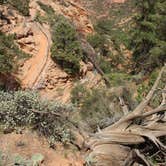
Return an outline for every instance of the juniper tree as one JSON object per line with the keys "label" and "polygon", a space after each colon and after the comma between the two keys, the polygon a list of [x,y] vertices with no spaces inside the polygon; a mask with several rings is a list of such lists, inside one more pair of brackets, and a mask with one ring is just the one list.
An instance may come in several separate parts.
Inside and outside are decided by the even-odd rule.
{"label": "juniper tree", "polygon": [[53,44],[51,50],[51,55],[54,61],[55,60],[67,73],[71,74],[75,74],[79,73],[80,68],[80,64],[79,63],[82,58],[82,53],[80,44],[77,38],[76,30],[75,29],[67,20],[62,18],[61,20],[58,20],[57,25],[56,23],[53,27],[52,34]]}
{"label": "juniper tree", "polygon": [[165,19],[166,19],[165,12],[166,6],[166,2],[162,0],[140,0],[136,3],[138,10],[139,8],[139,13],[135,18],[135,24],[136,22],[135,28],[132,35],[132,40],[131,45],[133,48],[133,59],[136,65],[136,69],[139,71],[143,70],[147,72],[150,72],[155,68],[162,65],[164,63],[165,59],[166,44],[166,40],[164,28],[166,24]]}

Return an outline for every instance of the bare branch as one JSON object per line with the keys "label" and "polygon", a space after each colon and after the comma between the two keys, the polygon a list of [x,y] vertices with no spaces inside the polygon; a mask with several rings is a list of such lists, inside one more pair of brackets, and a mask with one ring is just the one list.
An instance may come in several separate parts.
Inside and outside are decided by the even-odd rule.
{"label": "bare branch", "polygon": [[42,115],[46,114],[50,114],[54,115],[58,117],[62,117],[62,115],[54,112],[49,111],[51,112],[46,112],[34,110],[32,110],[32,112],[40,114],[44,114]]}
{"label": "bare branch", "polygon": [[133,166],[134,162],[135,162],[133,158],[133,152],[134,154],[133,149],[129,154],[125,161],[124,162],[123,166]]}
{"label": "bare branch", "polygon": [[163,100],[162,99],[161,105],[165,105],[166,103],[166,86],[165,86],[162,92],[162,96]]}
{"label": "bare branch", "polygon": [[129,109],[127,105],[126,105],[124,100],[123,97],[119,97],[120,104],[122,108],[122,110],[125,116],[127,113],[129,113]]}
{"label": "bare branch", "polygon": [[149,161],[148,162],[146,158],[143,154],[139,153],[141,152],[137,149],[134,150],[136,156],[134,157],[136,157],[136,161],[139,163],[144,165],[145,166],[152,166],[151,162],[150,164]]}
{"label": "bare branch", "polygon": [[[146,97],[133,111],[133,112],[130,113],[120,119],[119,121],[112,125],[104,129],[106,131],[113,129],[122,130],[122,129],[124,130],[128,127],[131,122],[131,120],[138,116],[143,112],[145,108],[149,103],[154,94],[161,79],[164,71],[165,71],[166,65],[164,66],[163,66],[153,86],[149,92]],[[121,124],[121,129],[120,127]]]}
{"label": "bare branch", "polygon": [[152,164],[147,161],[146,157],[142,154],[140,153],[138,149],[133,149],[135,150],[132,150],[126,159],[123,166],[131,166],[136,162],[140,164],[143,164],[145,166],[152,166]]}
{"label": "bare branch", "polygon": [[166,106],[159,106],[158,108],[154,109],[155,110],[142,114],[144,115],[139,115],[134,118],[136,118],[141,117],[139,118],[144,118],[152,115],[158,113],[165,112],[166,110]]}

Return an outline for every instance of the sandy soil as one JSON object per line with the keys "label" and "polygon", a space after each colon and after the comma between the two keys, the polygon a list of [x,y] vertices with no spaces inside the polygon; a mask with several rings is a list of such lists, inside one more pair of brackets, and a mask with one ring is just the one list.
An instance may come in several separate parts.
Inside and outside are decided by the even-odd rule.
{"label": "sandy soil", "polygon": [[46,140],[42,137],[39,137],[36,133],[32,133],[32,131],[24,131],[24,133],[22,134],[17,134],[13,133],[4,135],[5,134],[1,134],[0,137],[0,147],[1,151],[10,155],[18,154],[27,159],[29,159],[33,156],[32,155],[39,153],[43,155],[44,157],[44,161],[42,165],[43,166],[83,166],[83,161],[81,155],[75,150],[64,150],[61,145],[57,144],[57,146],[56,150],[51,149],[48,144]]}
{"label": "sandy soil", "polygon": [[44,29],[38,24],[37,23],[33,23],[32,27],[35,38],[35,43],[37,43],[37,46],[38,50],[36,54],[37,55],[32,56],[29,60],[25,62],[23,70],[28,72],[24,72],[24,76],[25,77],[21,78],[22,87],[31,88],[33,88],[35,84],[38,79],[39,75],[41,74],[43,70],[45,65],[46,65],[47,59],[48,58],[50,45],[47,37],[45,33],[44,34]]}

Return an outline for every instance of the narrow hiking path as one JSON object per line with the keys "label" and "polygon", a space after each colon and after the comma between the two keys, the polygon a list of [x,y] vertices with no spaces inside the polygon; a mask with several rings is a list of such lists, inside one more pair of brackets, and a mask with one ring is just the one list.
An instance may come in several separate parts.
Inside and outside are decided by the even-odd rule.
{"label": "narrow hiking path", "polygon": [[47,31],[38,23],[34,22],[33,24],[32,22],[32,27],[35,38],[35,43],[37,43],[38,47],[38,49],[36,55],[33,55],[29,60],[25,62],[24,66],[25,66],[26,69],[26,65],[28,69],[26,73],[22,79],[21,78],[21,83],[23,88],[29,88],[33,89],[38,86],[38,82],[40,79],[40,75],[41,77],[42,73],[45,69],[47,65],[46,64],[48,60],[50,47],[51,43],[51,40],[49,35]]}
{"label": "narrow hiking path", "polygon": [[[42,26],[38,23],[36,23],[39,28],[45,37],[47,41],[47,45],[45,45],[45,52],[44,51],[43,54],[45,53],[46,54],[43,57],[43,59],[40,70],[37,77],[36,77],[35,81],[33,85],[33,89],[35,89],[39,88],[41,83],[42,83],[42,81],[44,78],[49,65],[51,61],[50,56],[51,40],[51,36],[49,30],[47,29],[43,26]],[[43,46],[42,44],[41,46]]]}
{"label": "narrow hiking path", "polygon": [[31,0],[30,3],[30,7],[29,12],[30,10],[30,16],[29,20],[25,21],[25,24],[32,24],[30,25],[32,32],[33,30],[34,41],[35,39],[34,43],[36,43],[36,47],[37,49],[36,53],[33,53],[31,58],[24,63],[24,67],[22,69],[23,77],[22,75],[20,79],[21,81],[21,86],[26,89],[26,88],[31,89],[39,89],[41,88],[45,78],[48,67],[49,69],[49,65],[51,62],[50,54],[51,40],[51,36],[50,32],[49,27],[45,25],[41,25],[40,23],[34,21],[37,13],[39,9],[39,7],[37,3],[37,0]]}

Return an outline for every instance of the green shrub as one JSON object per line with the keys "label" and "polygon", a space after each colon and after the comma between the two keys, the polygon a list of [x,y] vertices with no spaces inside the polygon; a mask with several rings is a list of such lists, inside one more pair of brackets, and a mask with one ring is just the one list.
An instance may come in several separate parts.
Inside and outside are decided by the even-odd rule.
{"label": "green shrub", "polygon": [[114,22],[113,24],[112,20],[100,20],[96,23],[95,27],[95,31],[96,30],[98,34],[105,35],[107,35],[107,38],[112,39],[110,40],[114,43],[114,47],[118,50],[119,49],[119,45],[122,44],[123,44],[127,47],[129,47],[130,42],[130,38],[128,32],[124,31],[122,28],[118,27],[114,27]]}
{"label": "green shrub", "polygon": [[86,87],[80,84],[77,85],[72,89],[71,94],[71,99],[72,103],[76,105],[76,106],[80,106],[81,103],[83,103],[84,99],[89,93],[89,91],[85,88]]}
{"label": "green shrub", "polygon": [[85,123],[90,127],[92,131],[96,131],[98,127],[103,128],[108,126],[113,123],[117,120],[123,115],[120,104],[119,103],[119,96],[123,97],[126,103],[129,107],[129,108],[133,108],[135,103],[135,101],[133,101],[132,97],[131,88],[130,90],[126,87],[118,87],[110,90],[106,89],[94,89],[90,90],[86,89],[83,85],[78,84],[72,91],[72,100],[73,104],[75,104],[80,107],[79,108],[81,120]]}
{"label": "green shrub", "polygon": [[105,20],[107,19],[103,20],[98,20],[98,21],[95,26],[95,30],[99,33],[105,35],[111,35],[111,31],[113,27],[114,24],[113,23],[111,20]]}
{"label": "green shrub", "polygon": [[108,56],[107,58],[102,56],[97,56],[96,61],[97,63],[105,74],[110,74],[113,70],[113,66],[111,62],[107,60]]}
{"label": "green shrub", "polygon": [[110,79],[111,85],[116,86],[122,86],[129,82],[130,81],[132,77],[129,75],[125,73],[113,72],[114,73],[107,74],[107,77]]}
{"label": "green shrub", "polygon": [[52,36],[53,42],[51,50],[51,55],[52,59],[56,61],[67,73],[72,74],[78,74],[80,70],[80,63],[79,63],[82,58],[82,53],[80,44],[77,38],[76,31],[74,27],[65,19],[59,19],[55,24],[52,29]]}
{"label": "green shrub", "polygon": [[29,16],[29,6],[30,0],[6,0],[7,4],[8,3],[15,8],[17,9],[15,10],[18,10],[21,14],[25,16]]}
{"label": "green shrub", "polygon": [[165,30],[164,30],[166,25],[165,20],[165,16],[166,6],[164,1],[160,0],[153,1],[145,0],[139,0],[136,4],[136,5],[138,12],[136,17],[135,18],[135,26],[132,31],[131,36],[131,42],[130,44],[133,50],[133,60],[135,64],[136,72],[145,71],[148,73],[151,72],[158,67],[159,67],[163,66],[166,61],[165,59],[166,43]]}
{"label": "green shrub", "polygon": [[0,75],[1,73],[4,74],[9,73],[14,70],[17,66],[16,63],[19,57],[20,58],[24,58],[28,56],[28,55],[24,53],[20,50],[19,49],[14,42],[14,37],[16,36],[12,35],[5,35],[4,33],[0,32],[0,44],[1,42],[0,49]]}
{"label": "green shrub", "polygon": [[43,11],[44,11],[49,15],[54,15],[54,9],[50,6],[46,5],[39,1],[37,1],[37,2]]}
{"label": "green shrub", "polygon": [[69,74],[76,75],[79,73],[80,69],[80,61],[82,58],[82,54],[80,42],[78,41],[78,37],[76,31],[76,30],[72,24],[65,18],[61,15],[56,15],[54,11],[51,6],[46,5],[40,2],[38,2],[38,3],[43,11],[44,10],[46,12],[46,16],[42,17],[39,13],[36,18],[39,22],[47,22],[49,23],[51,27],[52,39],[53,42],[51,50],[51,56],[53,60],[57,62],[60,66],[65,71]]}
{"label": "green shrub", "polygon": [[41,16],[39,11],[37,14],[35,20],[41,23],[46,23],[50,24],[51,30],[52,28],[52,26],[56,23],[59,16],[56,15],[53,8],[51,6],[43,4],[42,2],[38,1],[37,2],[42,10],[46,13],[44,16]]}
{"label": "green shrub", "polygon": [[[157,70],[154,70],[149,76],[148,80],[146,80],[146,81],[139,84],[137,88],[137,98],[136,98],[138,102],[141,102],[143,98],[145,98],[148,93],[152,87],[154,83],[157,78],[159,72],[158,68]],[[162,99],[161,92],[162,91],[158,90],[151,100],[150,105],[152,107],[156,107],[160,104]],[[159,85],[159,89],[163,89],[165,85],[166,79],[166,73],[164,73],[162,79],[160,81]]]}
{"label": "green shrub", "polygon": [[103,35],[101,35],[97,33],[93,35],[89,35],[87,38],[88,41],[94,49],[100,53],[101,55],[106,56],[107,56],[108,52],[109,54],[108,43],[107,38]]}
{"label": "green shrub", "polygon": [[46,23],[48,22],[46,17],[41,15],[39,11],[36,13],[35,20],[34,18],[35,21],[41,23],[39,24]]}
{"label": "green shrub", "polygon": [[[5,132],[14,130],[18,127],[29,126],[33,127],[33,128],[47,137],[58,141],[62,141],[65,143],[71,139],[70,131],[68,126],[68,122],[65,117],[65,114],[68,114],[73,108],[70,106],[65,105],[58,103],[54,101],[45,101],[41,100],[39,96],[34,92],[30,91],[20,91],[12,92],[12,93],[0,91],[0,123],[4,126],[4,130]],[[38,111],[44,112],[46,113],[41,113],[35,112],[33,111]],[[59,115],[63,117],[60,117],[56,114],[61,114]]]}
{"label": "green shrub", "polygon": [[30,159],[28,159],[18,154],[16,154],[8,152],[1,152],[0,150],[0,166],[18,165],[21,166],[35,166],[40,165],[44,158],[44,156],[43,155],[39,153],[32,155]]}

